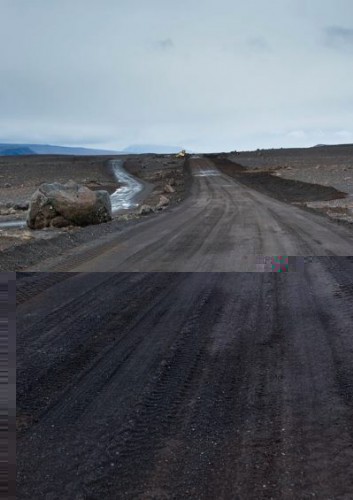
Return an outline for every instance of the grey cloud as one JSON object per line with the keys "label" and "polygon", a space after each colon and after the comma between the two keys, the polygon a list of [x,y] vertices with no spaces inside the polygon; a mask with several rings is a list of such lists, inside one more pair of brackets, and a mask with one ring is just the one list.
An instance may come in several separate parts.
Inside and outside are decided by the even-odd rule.
{"label": "grey cloud", "polygon": [[263,37],[252,37],[254,38],[249,38],[247,41],[247,45],[252,51],[257,52],[271,52],[272,50],[271,46],[270,45],[267,40]]}
{"label": "grey cloud", "polygon": [[167,39],[159,40],[155,44],[157,48],[164,50],[166,50],[174,48],[174,43],[172,39],[168,38]]}
{"label": "grey cloud", "polygon": [[325,37],[325,41],[328,46],[339,49],[344,49],[353,50],[353,29],[349,28],[346,28],[338,26],[329,26],[324,29]]}
{"label": "grey cloud", "polygon": [[[0,44],[0,142],[33,142],[98,146],[102,149],[122,149],[130,144],[176,144],[195,151],[203,151],[311,144],[346,140],[352,132],[353,114],[353,67],[351,63],[352,33],[348,20],[353,19],[353,0],[279,0],[236,2],[232,0],[181,0],[177,2],[134,0],[127,2],[112,0],[61,0],[55,3],[44,0],[0,0],[1,21]],[[314,134],[319,128],[325,135]],[[318,47],[317,33],[322,37]]]}

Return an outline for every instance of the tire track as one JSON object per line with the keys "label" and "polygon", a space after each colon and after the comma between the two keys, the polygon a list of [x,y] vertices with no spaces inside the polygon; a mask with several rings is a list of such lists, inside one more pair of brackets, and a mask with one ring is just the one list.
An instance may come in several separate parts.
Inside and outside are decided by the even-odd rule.
{"label": "tire track", "polygon": [[[51,398],[49,408],[51,408],[57,399],[63,397],[62,387],[70,387],[74,384],[72,377],[81,377],[86,365],[91,371],[97,363],[106,356],[107,352],[116,344],[134,315],[138,316],[138,311],[141,306],[140,301],[135,301],[131,294],[137,284],[139,284],[140,292],[147,298],[151,300],[153,295],[164,290],[170,277],[166,275],[161,285],[156,285],[156,281],[145,275],[138,275],[132,276],[125,274],[123,282],[119,273],[101,285],[93,289],[94,300],[90,301],[85,300],[86,310],[80,298],[80,308],[75,307],[78,314],[70,319],[70,323],[56,325],[46,332],[45,338],[40,338],[40,343],[32,343],[32,356],[26,359],[27,363],[17,374],[20,387],[18,394],[20,401],[19,408],[21,413],[28,414],[33,398],[37,402],[36,415],[48,407],[47,394],[51,391]],[[59,334],[64,327],[64,335],[70,335],[69,345]],[[94,304],[93,311],[99,310],[100,315],[92,318],[92,304]],[[45,341],[45,350],[39,348]],[[118,283],[120,289],[116,292],[115,288]],[[115,308],[118,306],[118,315]],[[83,331],[82,324],[86,325]],[[50,363],[48,369],[48,359]]]}
{"label": "tire track", "polygon": [[123,445],[119,447],[111,447],[109,451],[112,457],[118,455],[124,466],[115,471],[117,475],[113,481],[107,475],[88,485],[92,492],[99,491],[109,498],[113,496],[115,491],[124,491],[127,498],[137,498],[141,495],[145,496],[144,485],[145,478],[148,474],[155,455],[163,448],[165,439],[172,434],[181,422],[183,417],[180,413],[180,407],[197,379],[201,376],[208,337],[207,333],[206,316],[214,311],[209,309],[214,290],[206,288],[198,298],[192,313],[184,323],[176,340],[170,349],[171,354],[163,360],[156,380],[151,386],[147,395],[136,410],[136,417],[129,424]]}
{"label": "tire track", "polygon": [[65,273],[26,273],[20,280],[16,280],[16,301],[17,305],[21,304],[42,293],[46,290],[54,285],[63,281],[70,277]]}
{"label": "tire track", "polygon": [[[107,320],[91,330],[91,320],[83,304],[81,329],[89,332],[83,345],[67,344],[62,361],[56,365],[48,357],[48,378],[41,381],[42,391],[28,396],[28,413],[37,417],[18,438],[18,494],[22,499],[43,498],[105,498],[192,498],[209,499],[257,498],[261,499],[308,498],[350,498],[353,487],[353,402],[352,379],[353,369],[352,306],[350,292],[353,276],[352,259],[326,257],[305,259],[304,271],[299,273],[148,273],[136,282],[138,274],[130,273],[131,281],[109,282],[114,292],[109,293],[107,281],[95,290],[98,304],[104,291]],[[72,288],[79,299],[82,294],[67,280],[32,299],[35,304],[54,304],[55,287]],[[84,281],[87,287],[97,288],[96,276]],[[27,376],[36,379],[36,370],[28,366]],[[19,408],[27,396],[20,389]],[[30,303],[19,306],[19,315],[29,307]],[[49,334],[43,345],[53,342]],[[33,334],[39,322],[33,321]],[[73,328],[79,332],[79,320]]]}

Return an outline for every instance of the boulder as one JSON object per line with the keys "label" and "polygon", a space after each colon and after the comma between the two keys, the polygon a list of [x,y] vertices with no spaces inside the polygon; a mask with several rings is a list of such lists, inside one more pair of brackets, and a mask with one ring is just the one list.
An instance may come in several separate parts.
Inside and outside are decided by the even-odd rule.
{"label": "boulder", "polygon": [[62,227],[75,225],[78,226],[85,226],[109,221],[112,217],[111,201],[107,191],[93,191],[86,187],[78,184],[73,181],[63,184],[56,183],[48,184],[42,184],[31,198],[27,218],[27,225],[32,229],[41,229],[47,227]]}

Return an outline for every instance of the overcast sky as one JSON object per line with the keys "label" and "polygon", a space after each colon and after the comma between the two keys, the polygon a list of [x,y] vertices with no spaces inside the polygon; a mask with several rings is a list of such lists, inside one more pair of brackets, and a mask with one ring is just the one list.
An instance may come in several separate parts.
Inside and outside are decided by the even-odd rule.
{"label": "overcast sky", "polygon": [[341,0],[171,0],[0,0],[0,142],[30,142],[121,149],[132,144],[160,144],[181,146],[194,151],[220,151],[353,142],[353,0]]}

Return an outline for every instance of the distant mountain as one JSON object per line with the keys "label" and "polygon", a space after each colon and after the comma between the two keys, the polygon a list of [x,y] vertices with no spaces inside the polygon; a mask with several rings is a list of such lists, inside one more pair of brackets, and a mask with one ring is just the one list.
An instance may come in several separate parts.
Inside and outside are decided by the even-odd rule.
{"label": "distant mountain", "polygon": [[315,148],[324,147],[327,148],[352,148],[353,144],[318,144],[312,147]]}
{"label": "distant mountain", "polygon": [[142,144],[131,145],[120,151],[102,150],[78,147],[67,147],[51,145],[27,144],[8,144],[0,143],[0,156],[39,155],[76,155],[80,156],[91,155],[117,155],[140,154],[146,154],[150,153],[159,154],[174,154],[180,152],[182,148],[175,146],[154,145]]}
{"label": "distant mountain", "polygon": [[178,153],[183,148],[175,146],[156,145],[142,144],[135,144],[137,145],[132,145],[124,149],[123,152],[125,154],[142,154],[147,153],[162,154],[169,154]]}
{"label": "distant mountain", "polygon": [[22,146],[24,147],[10,147],[2,149],[0,148],[0,155],[5,156],[14,156],[27,155],[31,155],[35,154],[33,150],[28,147]]}
{"label": "distant mountain", "polygon": [[0,156],[29,155],[33,154],[54,155],[78,155],[82,156],[87,155],[111,155],[122,154],[121,152],[106,150],[100,150],[77,147],[66,147],[49,145],[27,144],[0,144]]}

